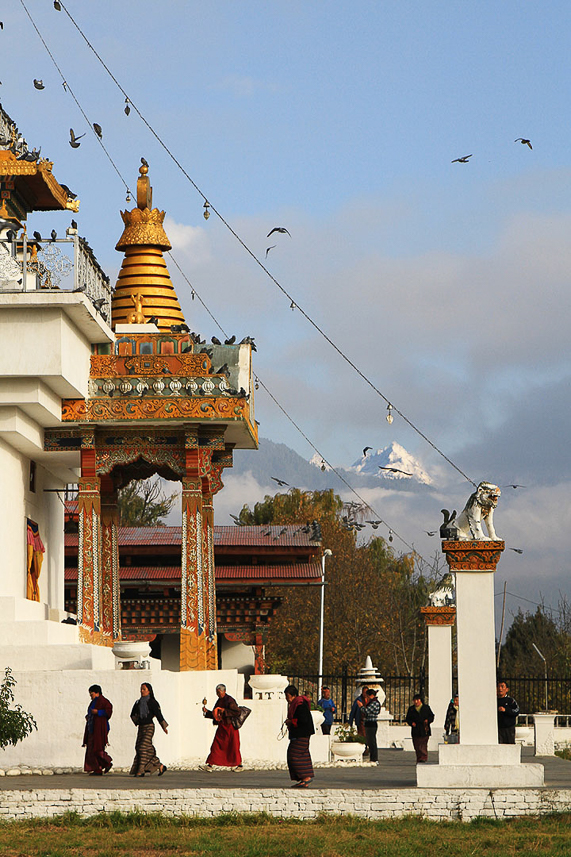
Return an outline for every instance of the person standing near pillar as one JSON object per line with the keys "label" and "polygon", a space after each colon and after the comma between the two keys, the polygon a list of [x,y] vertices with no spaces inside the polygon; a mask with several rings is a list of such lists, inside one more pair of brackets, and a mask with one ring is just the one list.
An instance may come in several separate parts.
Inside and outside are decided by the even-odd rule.
{"label": "person standing near pillar", "polygon": [[498,729],[498,742],[501,744],[515,744],[515,730],[517,718],[519,714],[519,706],[515,699],[508,694],[509,688],[504,680],[498,682],[497,687],[497,707]]}
{"label": "person standing near pillar", "polygon": [[111,702],[102,695],[102,688],[98,685],[93,685],[88,689],[91,700],[87,710],[83,744],[86,748],[84,766],[84,770],[92,775],[101,775],[109,772],[112,766],[112,759],[107,753],[105,749],[108,743],[109,722],[113,709]]}
{"label": "person standing near pillar", "polygon": [[381,705],[377,697],[377,691],[373,689],[366,690],[366,702],[361,711],[364,724],[366,740],[369,751],[369,762],[378,763],[377,732],[377,719],[381,709]]}
{"label": "person standing near pillar", "polygon": [[434,721],[434,715],[428,704],[425,704],[421,694],[416,694],[413,698],[413,704],[409,707],[406,717],[406,722],[411,728],[411,733],[413,744],[416,754],[416,758],[417,764],[427,762],[428,758],[428,741],[431,734],[430,724]]}
{"label": "person standing near pillar", "polygon": [[331,698],[331,691],[329,687],[323,685],[322,690],[322,696],[318,701],[318,705],[323,709],[324,721],[321,727],[322,734],[329,735],[333,724],[334,715],[336,712],[336,707],[333,700]]}

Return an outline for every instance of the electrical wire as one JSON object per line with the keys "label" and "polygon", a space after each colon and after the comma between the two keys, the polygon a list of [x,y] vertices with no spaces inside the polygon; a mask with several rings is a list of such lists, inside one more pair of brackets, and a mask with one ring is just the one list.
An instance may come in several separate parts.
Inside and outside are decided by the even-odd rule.
{"label": "electrical wire", "polygon": [[64,90],[69,92],[78,108],[86,121],[89,128],[101,146],[115,171],[124,185],[128,193],[131,193],[129,187],[99,135],[95,131],[91,122],[86,114],[53,55],[26,6],[24,0],[19,0],[39,38],[51,59],[61,78]]}
{"label": "electrical wire", "polygon": [[459,467],[404,414],[362,371],[356,364],[331,338],[320,326],[299,304],[266,267],[208,198],[138,108],[79,26],[63,2],[60,2],[60,6],[89,48],[152,135],[205,202],[209,202],[210,208],[253,260],[273,282],[276,286],[299,311],[310,325],[322,336],[335,351],[359,376],[375,393],[387,403],[395,413],[427,443],[455,470],[465,479],[475,487],[476,483]]}
{"label": "electrical wire", "polygon": [[[264,390],[276,406],[335,475],[358,499],[363,506],[371,511],[375,518],[387,528],[390,536],[394,535],[427,566],[427,561],[390,525],[378,513],[325,457],[257,375],[255,375],[255,380]],[[129,194],[131,193],[127,183],[98,134],[94,130],[81,104],[75,95],[26,6],[24,0],[20,1],[33,27],[61,77],[66,90],[70,92],[75,103],[99,142],[109,161]],[[192,295],[196,297],[207,313],[224,336],[228,338],[228,334],[201,297],[171,252],[168,252],[169,257],[191,290]],[[204,196],[161,140],[130,99],[128,101],[145,124],[170,155],[201,195]],[[126,98],[129,98],[77,25],[62,2],[61,6]],[[215,212],[255,260],[259,261],[219,213]],[[304,311],[300,310],[314,326],[315,324]],[[287,295],[278,282],[274,280],[281,290]],[[275,278],[261,265],[270,277]],[[395,411],[400,414],[397,408],[392,406]],[[334,343],[329,340],[333,346],[338,350]]]}

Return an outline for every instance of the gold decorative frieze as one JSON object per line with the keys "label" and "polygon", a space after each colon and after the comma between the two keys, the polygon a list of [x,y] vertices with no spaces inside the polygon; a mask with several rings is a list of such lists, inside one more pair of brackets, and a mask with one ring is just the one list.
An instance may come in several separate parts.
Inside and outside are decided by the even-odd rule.
{"label": "gold decorative frieze", "polygon": [[121,399],[114,400],[92,399],[63,399],[62,404],[62,422],[134,421],[139,420],[179,420],[183,419],[200,420],[212,420],[221,419],[229,421],[240,420],[249,420],[249,408],[246,398],[172,398],[146,398],[137,400]]}
{"label": "gold decorative frieze", "polygon": [[129,356],[107,355],[91,355],[90,378],[103,378],[134,375],[138,376],[195,375],[209,374],[211,366],[210,358],[205,354],[182,354],[178,355],[139,355]]}

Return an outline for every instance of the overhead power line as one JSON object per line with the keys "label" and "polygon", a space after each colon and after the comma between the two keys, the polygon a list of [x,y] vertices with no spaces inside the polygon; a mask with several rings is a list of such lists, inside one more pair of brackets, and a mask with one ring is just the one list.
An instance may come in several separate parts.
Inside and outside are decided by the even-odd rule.
{"label": "overhead power line", "polygon": [[313,318],[302,308],[298,302],[266,267],[205,194],[133,101],[73,17],[63,2],[60,2],[60,6],[84,41],[135,112],[159,144],[202,198],[242,247],[282,293],[299,311],[308,322],[328,343],[333,349],[386,404],[457,472],[476,488],[476,483],[420,429],[379,389],[357,365],[333,340]]}

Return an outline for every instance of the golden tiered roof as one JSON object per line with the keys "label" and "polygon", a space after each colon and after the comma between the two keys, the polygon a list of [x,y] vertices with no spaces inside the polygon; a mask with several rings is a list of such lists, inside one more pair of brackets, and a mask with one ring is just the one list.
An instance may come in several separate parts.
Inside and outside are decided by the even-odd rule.
{"label": "golden tiered roof", "polygon": [[152,207],[152,190],[148,176],[148,167],[144,164],[139,168],[140,175],[137,182],[137,207],[130,211],[120,212],[126,228],[115,248],[125,254],[112,299],[112,325],[148,323],[152,317],[157,317],[159,330],[170,331],[171,325],[182,324],[185,320],[163,256],[163,250],[170,250],[171,246],[163,227],[165,212]]}

